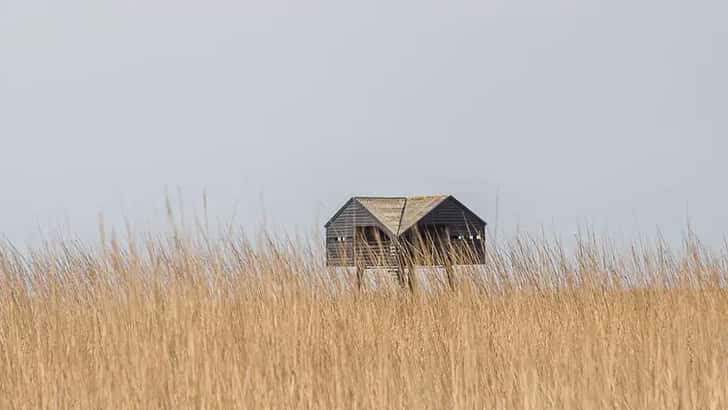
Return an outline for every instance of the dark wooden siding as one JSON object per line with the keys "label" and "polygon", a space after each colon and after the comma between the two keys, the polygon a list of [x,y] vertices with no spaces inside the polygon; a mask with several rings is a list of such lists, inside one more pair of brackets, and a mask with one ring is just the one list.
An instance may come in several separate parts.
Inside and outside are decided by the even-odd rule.
{"label": "dark wooden siding", "polygon": [[[378,226],[378,223],[364,207],[355,200],[351,200],[345,206],[327,227],[326,236],[327,264],[335,266],[354,266],[354,260],[353,245],[354,241],[354,226]],[[337,240],[344,237],[344,241]]]}
{"label": "dark wooden siding", "polygon": [[415,225],[420,233],[428,231],[428,226],[432,227],[434,226],[447,227],[447,231],[450,236],[449,242],[453,248],[456,254],[460,255],[458,259],[471,261],[474,263],[482,262],[484,256],[485,224],[474,214],[464,207],[457,201],[452,198],[448,198]]}
{"label": "dark wooden siding", "polygon": [[449,226],[451,234],[456,235],[463,234],[461,235],[480,234],[484,236],[485,226],[477,216],[462,206],[452,198],[448,198],[422,219],[416,225],[420,227],[428,225],[444,225]]}
{"label": "dark wooden siding", "polygon": [[[398,262],[398,255],[402,250],[395,246],[396,240],[377,234],[377,240],[366,239],[368,230],[363,227],[378,227],[384,229],[383,225],[372,216],[368,210],[355,199],[352,199],[335,215],[326,228],[326,246],[327,264],[331,266],[353,266],[357,264],[368,267],[375,266],[396,266]],[[453,241],[447,240],[458,252],[483,254],[483,241],[485,237],[485,223],[453,198],[448,198],[439,205],[415,225],[416,230],[425,232],[427,226],[447,227],[444,231]],[[402,239],[413,245],[413,233],[412,229]]]}
{"label": "dark wooden siding", "polygon": [[383,266],[396,266],[398,260],[397,255],[397,243],[383,230],[379,227],[374,227],[358,226],[355,244],[356,250],[356,263],[366,267]]}

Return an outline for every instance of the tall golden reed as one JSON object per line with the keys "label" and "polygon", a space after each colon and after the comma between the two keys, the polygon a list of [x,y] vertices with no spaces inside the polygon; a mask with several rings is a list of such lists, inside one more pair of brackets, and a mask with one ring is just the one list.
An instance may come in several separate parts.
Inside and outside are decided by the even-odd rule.
{"label": "tall golden reed", "polygon": [[261,236],[254,242],[230,233],[214,239],[202,229],[189,234],[176,230],[167,236],[103,240],[92,248],[70,240],[53,241],[29,251],[18,251],[8,242],[0,246],[0,408],[524,408],[667,408],[728,409],[728,294],[724,282],[728,268],[728,255],[703,248],[691,234],[681,249],[672,251],[660,241],[620,251],[612,243],[587,234],[570,247],[551,240],[521,237],[504,244],[488,245],[485,266],[456,268],[456,291],[444,285],[439,269],[420,270],[415,294],[399,288],[387,272],[369,272],[366,289],[357,292],[352,273],[327,269],[319,244]]}

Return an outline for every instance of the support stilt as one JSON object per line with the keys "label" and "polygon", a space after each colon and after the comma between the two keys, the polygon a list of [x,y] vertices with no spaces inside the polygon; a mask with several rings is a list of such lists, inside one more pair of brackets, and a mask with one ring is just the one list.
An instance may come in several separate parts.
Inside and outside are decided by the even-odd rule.
{"label": "support stilt", "polygon": [[405,265],[400,261],[398,264],[396,271],[396,275],[397,281],[399,285],[403,290],[405,286]]}
{"label": "support stilt", "polygon": [[451,291],[455,291],[454,275],[453,268],[452,264],[448,261],[446,261],[445,266],[446,277],[447,279],[448,285]]}
{"label": "support stilt", "polygon": [[410,262],[407,277],[407,284],[411,293],[414,293],[416,288],[416,279],[415,264]]}
{"label": "support stilt", "polygon": [[363,276],[364,270],[362,266],[357,264],[356,269],[356,274],[357,288],[360,292],[362,290],[363,282]]}

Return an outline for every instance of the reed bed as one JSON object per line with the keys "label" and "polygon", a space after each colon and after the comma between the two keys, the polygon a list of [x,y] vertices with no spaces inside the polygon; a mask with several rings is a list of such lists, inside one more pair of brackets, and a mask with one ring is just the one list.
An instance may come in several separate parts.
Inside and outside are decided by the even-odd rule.
{"label": "reed bed", "polygon": [[455,289],[445,285],[437,268],[418,269],[416,290],[403,289],[385,272],[367,272],[365,284],[359,291],[353,272],[326,267],[322,246],[316,241],[276,239],[261,233],[252,242],[241,233],[207,234],[205,228],[188,233],[178,229],[163,236],[105,235],[93,247],[74,240],[53,240],[29,250],[18,250],[9,243],[0,244],[0,408],[435,408],[574,408],[728,408],[728,293],[725,286],[728,258],[726,249],[706,249],[691,233],[677,250],[658,240],[621,249],[608,240],[587,233],[568,246],[556,240],[520,236],[504,242],[487,241],[484,265],[455,267]]}

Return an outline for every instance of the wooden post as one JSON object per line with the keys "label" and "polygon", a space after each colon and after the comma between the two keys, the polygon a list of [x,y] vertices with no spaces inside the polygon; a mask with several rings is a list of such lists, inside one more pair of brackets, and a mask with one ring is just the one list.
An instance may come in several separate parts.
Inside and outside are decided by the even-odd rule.
{"label": "wooden post", "polygon": [[453,268],[452,264],[448,260],[445,265],[445,269],[448,285],[451,291],[455,291],[454,275]]}
{"label": "wooden post", "polygon": [[416,278],[415,265],[414,261],[410,259],[409,264],[409,266],[407,278],[407,282],[409,289],[411,293],[414,293],[416,288]]}
{"label": "wooden post", "polygon": [[356,272],[357,288],[360,292],[362,289],[363,283],[363,276],[364,270],[361,264],[357,264],[356,268]]}
{"label": "wooden post", "polygon": [[353,251],[353,262],[355,267],[356,273],[357,290],[361,290],[362,286],[362,282],[363,270],[359,260],[359,254],[357,246],[358,238],[359,234],[357,226],[354,226],[353,229],[352,249]]}
{"label": "wooden post", "polygon": [[451,291],[455,291],[455,286],[453,274],[453,248],[451,242],[450,228],[448,225],[446,228],[446,237],[447,235],[446,244],[446,250],[443,256],[443,261],[445,269],[446,274],[446,278]]}
{"label": "wooden post", "polygon": [[401,288],[405,288],[405,265],[403,261],[401,256],[399,257],[398,258],[398,263],[396,275],[398,284],[399,284]]}

